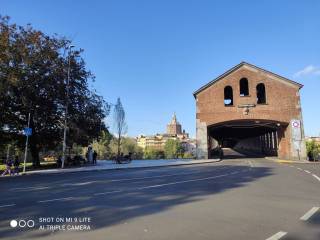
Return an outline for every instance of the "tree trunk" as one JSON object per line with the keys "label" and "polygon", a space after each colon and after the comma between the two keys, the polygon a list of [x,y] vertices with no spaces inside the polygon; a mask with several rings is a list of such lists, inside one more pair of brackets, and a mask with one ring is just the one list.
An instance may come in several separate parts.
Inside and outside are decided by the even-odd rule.
{"label": "tree trunk", "polygon": [[120,150],[121,140],[121,136],[119,133],[118,137],[118,141],[117,146],[118,144],[117,148],[118,146],[117,153],[117,163],[120,164],[121,163],[120,154]]}
{"label": "tree trunk", "polygon": [[36,136],[31,136],[30,139],[30,152],[32,157],[33,167],[40,167],[39,148],[38,150],[36,139],[35,141]]}

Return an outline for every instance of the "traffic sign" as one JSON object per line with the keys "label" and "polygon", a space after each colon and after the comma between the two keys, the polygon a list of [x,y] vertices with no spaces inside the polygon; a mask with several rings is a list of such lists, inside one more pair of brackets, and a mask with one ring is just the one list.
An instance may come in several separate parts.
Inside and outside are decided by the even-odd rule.
{"label": "traffic sign", "polygon": [[24,133],[27,137],[28,136],[32,135],[32,128],[24,128]]}
{"label": "traffic sign", "polygon": [[293,120],[292,123],[292,127],[295,128],[300,128],[300,121],[298,120]]}

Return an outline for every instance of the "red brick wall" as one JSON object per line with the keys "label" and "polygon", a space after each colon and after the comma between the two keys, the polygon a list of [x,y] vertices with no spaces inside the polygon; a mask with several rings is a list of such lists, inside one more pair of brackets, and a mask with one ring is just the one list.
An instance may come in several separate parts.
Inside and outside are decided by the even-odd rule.
{"label": "red brick wall", "polygon": [[[291,119],[300,119],[301,113],[300,105],[299,86],[287,82],[278,78],[273,75],[264,72],[247,66],[243,66],[226,76],[209,87],[198,93],[196,97],[196,102],[197,112],[196,116],[201,122],[205,122],[208,126],[222,122],[243,119],[256,119],[277,121],[289,124]],[[256,86],[260,83],[264,83],[266,92],[266,104],[261,105],[257,103],[256,107],[250,108],[248,115],[243,114],[244,108],[239,108],[238,104],[256,104]],[[290,154],[290,136],[290,126],[284,131],[284,135],[279,144],[279,157],[289,158]],[[233,89],[233,106],[224,106],[224,87],[230,85]],[[241,78],[247,78],[249,85],[249,96],[240,97],[240,89],[239,82]]]}

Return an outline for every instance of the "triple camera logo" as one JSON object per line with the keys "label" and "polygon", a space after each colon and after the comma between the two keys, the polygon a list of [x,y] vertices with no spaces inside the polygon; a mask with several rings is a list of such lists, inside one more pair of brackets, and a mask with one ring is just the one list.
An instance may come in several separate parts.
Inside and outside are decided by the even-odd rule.
{"label": "triple camera logo", "polygon": [[10,226],[13,228],[19,227],[20,228],[32,228],[36,225],[35,224],[34,220],[27,220],[22,219],[18,220],[11,220],[10,222]]}

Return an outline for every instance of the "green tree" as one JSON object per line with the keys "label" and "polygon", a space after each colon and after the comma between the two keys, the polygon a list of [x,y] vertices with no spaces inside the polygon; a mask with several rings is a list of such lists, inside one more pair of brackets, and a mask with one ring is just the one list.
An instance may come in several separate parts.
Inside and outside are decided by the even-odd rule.
{"label": "green tree", "polygon": [[[132,153],[134,159],[142,159],[143,157],[143,149],[137,145],[136,139],[127,137],[122,137],[121,140],[121,153],[125,154],[123,155],[129,155],[127,154]],[[117,138],[113,138],[110,143],[109,149],[110,147],[111,156],[117,156],[118,152],[118,140]]]}
{"label": "green tree", "polygon": [[143,157],[143,152],[142,148],[138,146],[136,140],[133,138],[125,137],[127,138],[123,138],[122,145],[122,152],[126,155],[130,153],[132,153],[134,158],[137,159],[142,159]]}
{"label": "green tree", "polygon": [[151,147],[146,147],[144,150],[144,159],[161,159],[165,158],[165,155],[163,150]]}
{"label": "green tree", "polygon": [[169,139],[168,139],[165,144],[164,151],[166,159],[167,158],[177,158],[182,156],[183,152],[183,148],[179,140]]}
{"label": "green tree", "polygon": [[110,146],[111,141],[113,138],[113,137],[109,132],[108,130],[105,130],[101,132],[101,135],[99,140],[94,140],[92,144],[93,149],[96,151],[97,151],[98,157],[101,159],[107,159],[109,158],[111,153]]}
{"label": "green tree", "polygon": [[306,142],[307,154],[309,158],[309,160],[313,160],[315,159],[319,156],[320,152],[320,144],[319,144],[314,140],[310,141],[308,141]]}
{"label": "green tree", "polygon": [[93,74],[86,69],[85,62],[81,56],[83,49],[72,51],[70,58],[70,74],[69,95],[68,100],[66,92],[67,87],[66,83],[68,64],[68,57],[65,50],[72,43],[65,38],[56,36],[49,36],[40,31],[33,29],[30,24],[24,27],[9,23],[9,17],[0,17],[0,131],[2,144],[9,141],[18,141],[19,146],[23,147],[24,137],[21,133],[26,124],[30,112],[30,126],[33,131],[29,144],[34,166],[39,166],[39,153],[43,148],[53,149],[61,143],[65,106],[68,102],[69,111],[67,120],[69,129],[67,146],[72,146],[73,142],[84,146],[94,139],[98,138],[101,130],[106,129],[103,120],[109,112],[109,107],[97,93],[89,89],[88,82],[94,80]]}

